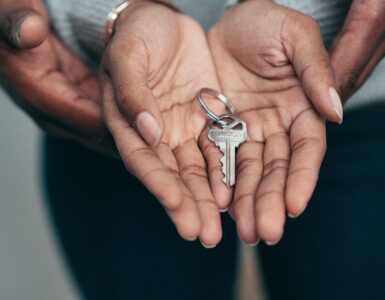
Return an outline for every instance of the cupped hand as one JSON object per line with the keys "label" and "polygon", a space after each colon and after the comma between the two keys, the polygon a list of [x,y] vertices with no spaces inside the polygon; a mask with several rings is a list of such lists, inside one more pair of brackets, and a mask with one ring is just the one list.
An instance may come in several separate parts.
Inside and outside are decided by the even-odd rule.
{"label": "cupped hand", "polygon": [[300,215],[305,208],[314,189],[326,146],[324,121],[318,112],[328,119],[339,123],[342,118],[342,106],[335,89],[335,84],[333,75],[317,24],[307,16],[268,0],[250,0],[230,8],[209,33],[209,41],[220,82],[224,92],[234,103],[237,108],[239,117],[248,123],[248,140],[240,146],[237,155],[237,182],[230,211],[236,222],[240,238],[248,243],[253,244],[262,239],[271,244],[278,242],[283,233],[286,211],[293,217]]}
{"label": "cupped hand", "polygon": [[47,12],[42,0],[26,0],[20,1],[0,0],[0,73],[2,84],[9,92],[18,105],[28,113],[36,123],[49,133],[79,141],[95,150],[111,155],[116,157],[116,148],[104,124],[100,107],[100,100],[97,77],[85,66],[83,62],[67,49],[49,28],[49,22]]}
{"label": "cupped hand", "polygon": [[[182,237],[188,240],[194,240],[198,235],[204,247],[212,247],[221,240],[221,230],[219,210],[211,189],[210,184],[216,194],[231,198],[231,193],[221,181],[220,168],[220,152],[208,139],[205,131],[208,118],[201,110],[195,98],[198,89],[207,86],[218,90],[218,81],[204,32],[195,21],[161,4],[144,1],[133,4],[122,13],[117,21],[115,33],[105,52],[101,68],[101,81],[104,115],[106,123],[116,142],[118,149],[127,169],[137,177],[161,202]],[[208,104],[214,109],[219,108],[216,102],[211,100]],[[209,168],[207,172],[206,160]]]}
{"label": "cupped hand", "polygon": [[334,41],[330,50],[331,61],[335,72],[338,89],[342,97],[343,101],[347,101],[350,96],[363,84],[379,61],[385,56],[385,2],[381,0],[354,0],[351,5],[350,9],[343,28]]}

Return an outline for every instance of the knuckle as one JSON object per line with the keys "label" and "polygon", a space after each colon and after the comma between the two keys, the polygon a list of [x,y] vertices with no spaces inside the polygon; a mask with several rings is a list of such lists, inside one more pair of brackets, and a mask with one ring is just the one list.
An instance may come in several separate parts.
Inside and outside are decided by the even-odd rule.
{"label": "knuckle", "polygon": [[205,169],[203,166],[196,164],[192,165],[186,166],[180,169],[180,175],[182,178],[185,177],[200,177],[205,178],[207,177]]}
{"label": "knuckle", "polygon": [[311,145],[313,145],[313,147],[321,147],[322,149],[325,148],[325,144],[326,144],[322,139],[314,137],[304,137],[299,139],[294,143],[292,144],[291,149],[292,147],[292,152],[296,152],[300,150],[310,146]]}
{"label": "knuckle", "polygon": [[244,172],[249,169],[254,171],[255,167],[261,166],[262,164],[262,160],[258,158],[254,158],[248,157],[246,158],[242,158],[238,161],[237,166],[237,173],[239,174]]}
{"label": "knuckle", "polygon": [[282,171],[286,172],[288,168],[288,160],[286,159],[275,159],[270,162],[267,163],[264,167],[264,177],[268,176],[274,172],[278,171]]}

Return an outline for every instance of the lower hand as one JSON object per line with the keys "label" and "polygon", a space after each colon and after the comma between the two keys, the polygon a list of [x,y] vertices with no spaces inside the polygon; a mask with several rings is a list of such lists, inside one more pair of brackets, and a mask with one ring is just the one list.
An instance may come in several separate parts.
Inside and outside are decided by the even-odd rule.
{"label": "lower hand", "polygon": [[363,84],[379,61],[385,56],[385,2],[380,0],[372,0],[368,1],[358,0],[354,0],[351,7],[343,28],[339,35],[336,37],[330,50],[331,61],[335,71],[338,89],[344,101],[345,101]]}
{"label": "lower hand", "polygon": [[48,16],[42,0],[26,0],[20,1],[0,0],[0,62],[0,74],[2,82],[18,105],[29,114],[36,123],[49,133],[79,141],[97,151],[116,156],[116,150],[113,142],[104,124],[101,112],[97,78],[84,64],[81,60],[68,50],[49,28]]}

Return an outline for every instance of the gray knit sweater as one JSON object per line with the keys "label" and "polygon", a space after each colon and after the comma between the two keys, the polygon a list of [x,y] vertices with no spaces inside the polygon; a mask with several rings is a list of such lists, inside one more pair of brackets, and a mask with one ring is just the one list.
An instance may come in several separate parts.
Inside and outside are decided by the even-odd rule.
{"label": "gray knit sweater", "polygon": [[[103,51],[104,45],[103,39],[105,19],[109,11],[122,0],[46,0],[49,8],[53,25],[58,33],[68,46],[81,55],[90,62],[97,62]],[[315,18],[318,22],[326,44],[327,46],[333,38],[340,30],[352,0],[276,0],[277,3],[299,10]],[[218,19],[223,12],[226,6],[237,0],[174,0],[173,2],[185,13],[197,19],[202,25],[206,29]],[[348,103],[347,107],[348,109],[370,104],[371,103],[381,101],[385,102],[385,62],[383,60],[373,73],[368,81],[360,90]]]}

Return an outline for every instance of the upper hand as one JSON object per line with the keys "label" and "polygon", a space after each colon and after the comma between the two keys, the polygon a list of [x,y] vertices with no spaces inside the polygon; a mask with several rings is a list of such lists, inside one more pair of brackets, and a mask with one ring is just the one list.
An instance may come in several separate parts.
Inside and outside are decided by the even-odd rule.
{"label": "upper hand", "polygon": [[47,12],[42,0],[26,0],[20,1],[0,0],[0,11],[0,75],[5,88],[10,91],[14,100],[32,117],[34,121],[49,133],[77,140],[98,151],[112,155],[116,155],[116,150],[102,119],[100,105],[97,79],[83,63],[63,45],[61,41],[49,29],[49,24]]}
{"label": "upper hand", "polygon": [[[121,14],[116,25],[115,33],[106,49],[101,66],[101,83],[104,115],[106,123],[114,138],[121,156],[128,170],[134,174],[162,203],[182,237],[191,241],[198,236],[203,244],[208,247],[216,245],[222,237],[219,212],[213,193],[229,198],[232,196],[221,181],[219,157],[220,153],[208,139],[205,132],[207,117],[201,110],[195,98],[197,91],[204,86],[219,88],[215,70],[205,36],[203,31],[195,21],[162,5],[146,1],[133,4]],[[209,169],[208,175],[206,161]],[[214,102],[212,107],[218,104]]]}
{"label": "upper hand", "polygon": [[379,61],[385,56],[385,2],[381,0],[372,0],[368,1],[358,0],[354,0],[351,7],[342,30],[336,37],[330,50],[331,61],[335,72],[338,89],[342,97],[344,102],[363,84]]}
{"label": "upper hand", "polygon": [[248,123],[248,140],[240,146],[237,155],[237,182],[232,206],[230,211],[236,221],[239,235],[245,241],[252,244],[261,239],[274,244],[282,237],[286,211],[293,216],[298,216],[305,208],[315,186],[326,146],[324,121],[319,112],[327,119],[340,123],[342,116],[342,106],[334,89],[335,85],[333,74],[322,40],[319,29],[315,22],[305,15],[267,0],[254,1],[250,0],[229,9],[218,23],[214,26],[209,34],[209,41],[221,85],[224,91],[233,101],[237,108],[239,117]]}

